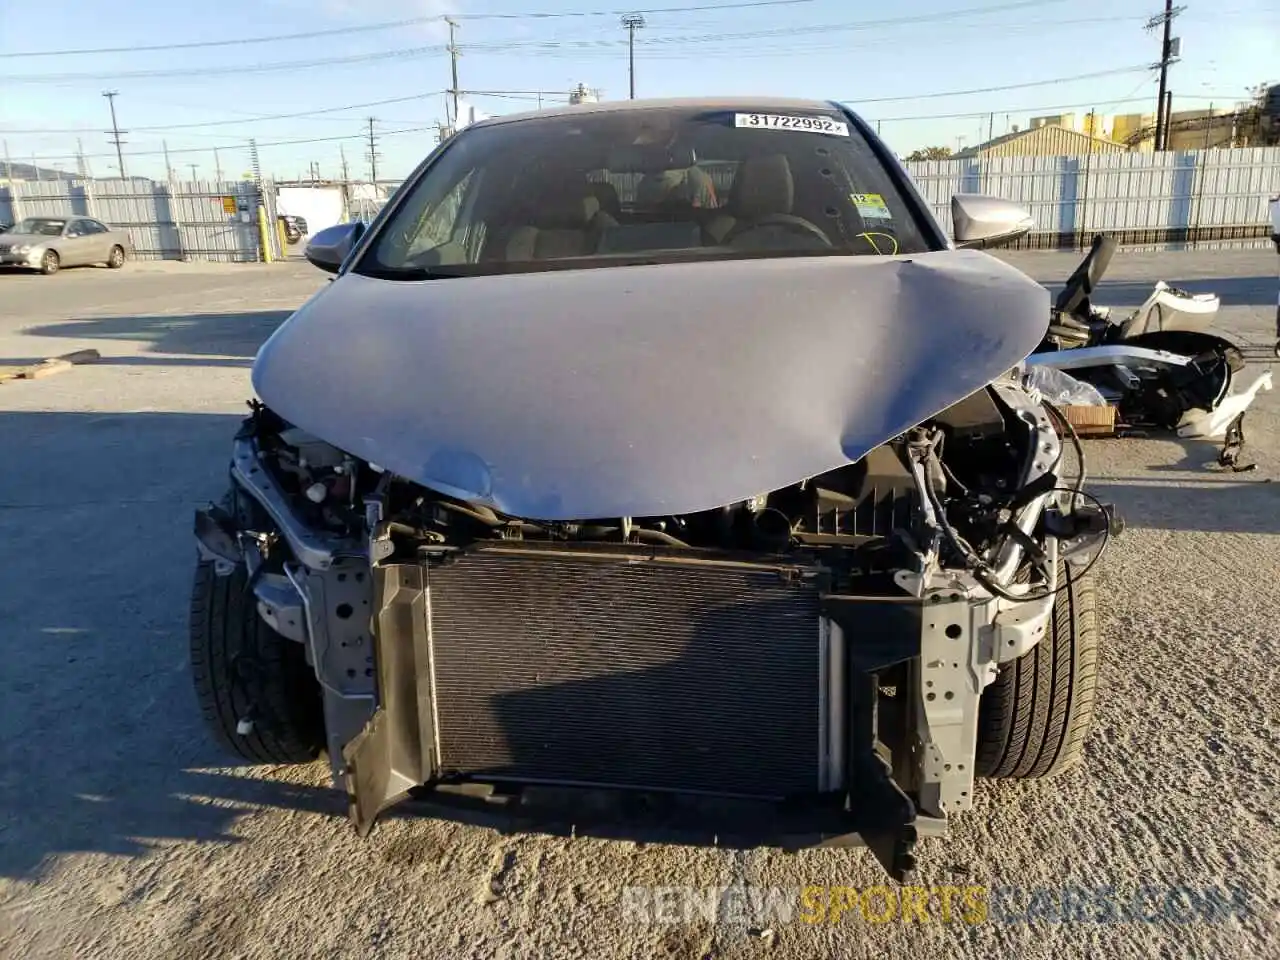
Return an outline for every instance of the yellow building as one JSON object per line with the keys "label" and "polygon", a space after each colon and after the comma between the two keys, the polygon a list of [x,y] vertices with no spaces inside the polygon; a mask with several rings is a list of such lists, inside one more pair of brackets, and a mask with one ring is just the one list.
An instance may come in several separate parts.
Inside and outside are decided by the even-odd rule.
{"label": "yellow building", "polygon": [[1119,139],[1113,133],[1111,116],[1093,111],[1083,114],[1070,113],[1033,117],[1030,122],[1031,129],[1043,126],[1056,126],[1098,138],[1109,140]]}
{"label": "yellow building", "polygon": [[1230,147],[1236,145],[1238,118],[1234,110],[1192,110],[1173,113],[1170,128],[1168,150],[1192,150]]}
{"label": "yellow building", "polygon": [[954,157],[958,159],[993,156],[1054,156],[1127,152],[1124,145],[1102,137],[1097,137],[1062,126],[1050,124],[1043,124],[1024,131],[1018,130],[956,153]]}
{"label": "yellow building", "polygon": [[[1152,132],[1154,128],[1155,118],[1153,114],[1133,113],[1114,116],[1112,124],[1112,138],[1121,143],[1126,143],[1134,138],[1138,138],[1139,147],[1135,148],[1150,151],[1153,146]],[[1146,137],[1141,136],[1146,130]],[[1146,143],[1145,149],[1140,145]]]}

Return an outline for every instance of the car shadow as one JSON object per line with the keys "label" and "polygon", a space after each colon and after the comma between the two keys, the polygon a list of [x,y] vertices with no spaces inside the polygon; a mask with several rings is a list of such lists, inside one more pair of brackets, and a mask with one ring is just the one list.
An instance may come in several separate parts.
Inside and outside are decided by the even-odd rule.
{"label": "car shadow", "polygon": [[0,478],[0,672],[0,737],[6,761],[0,765],[0,878],[37,875],[56,855],[75,851],[139,855],[158,839],[227,840],[236,817],[255,806],[285,806],[341,816],[342,796],[324,788],[204,771],[228,765],[204,734],[187,667],[187,613],[195,554],[191,535],[193,511],[225,490],[228,451],[241,417],[217,414],[0,412],[0,444],[8,453]]}
{"label": "car shadow", "polygon": [[[147,344],[146,353],[252,359],[261,345],[292,312],[287,309],[238,313],[133,316],[75,319],[25,328],[24,333],[35,336],[63,338],[76,341],[79,347],[97,340],[128,340]],[[102,362],[121,363],[131,358],[105,358]]]}
{"label": "car shadow", "polygon": [[[140,779],[125,761],[116,771],[117,781],[108,787],[82,784],[83,776],[51,784],[48,780],[6,785],[0,800],[0,818],[17,827],[0,833],[0,877],[29,879],[37,876],[60,854],[89,852],[132,857],[146,855],[160,841],[240,843],[232,828],[244,814],[267,808],[303,811],[338,821],[345,817],[345,795],[325,786],[200,769],[164,769],[162,787],[158,789],[155,778],[161,771],[147,770]],[[95,762],[91,752],[81,758],[82,762]]]}

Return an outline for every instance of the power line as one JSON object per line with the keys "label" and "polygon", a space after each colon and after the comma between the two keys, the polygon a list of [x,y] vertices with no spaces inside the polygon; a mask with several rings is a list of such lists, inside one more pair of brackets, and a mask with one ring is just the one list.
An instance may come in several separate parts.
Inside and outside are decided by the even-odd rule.
{"label": "power line", "polygon": [[[1080,80],[1149,70],[1147,66],[1133,66],[1066,77],[989,87],[874,98],[846,98],[842,101],[860,109],[862,105],[969,95],[1061,84]],[[460,95],[475,96],[525,97],[532,99],[540,95],[551,95],[557,91],[519,90],[459,90]],[[1121,100],[1093,101],[1089,103],[996,110],[1003,113],[1022,113],[1124,102],[1135,102],[1137,97]],[[321,143],[365,138],[364,134],[286,140],[261,144],[265,146]],[[988,110],[903,117],[879,118],[883,121],[921,119],[945,119],[987,115]],[[209,147],[195,147],[176,152],[205,152],[219,147],[232,148],[238,145],[225,143]],[[383,136],[433,129],[429,126],[413,126],[401,131],[385,132]],[[1217,93],[1211,96],[1194,96],[1187,99],[1232,99],[1228,94]],[[145,152],[131,152],[128,156],[148,156]],[[50,155],[47,159],[56,159],[65,155]]]}
{"label": "power line", "polygon": [[[304,145],[353,141],[367,141],[367,133],[362,133],[271,141],[257,142],[257,147],[270,147]],[[244,141],[207,146],[180,148],[168,152],[174,155],[207,154],[215,150],[238,149],[244,148]],[[435,125],[423,125],[378,132],[378,139],[435,130]],[[124,155],[133,158],[163,156],[163,150],[152,150],[148,151],[132,151]],[[46,154],[34,158],[41,161],[51,161],[72,158],[74,154]],[[112,154],[86,155],[86,159],[112,158]]]}
{"label": "power line", "polygon": [[[374,32],[445,22],[450,18],[463,21],[549,19],[612,17],[633,13],[646,14],[674,14],[755,8],[808,5],[819,0],[740,0],[730,3],[651,8],[642,10],[578,11],[436,15],[314,31],[222,40],[116,47],[84,48],[0,53],[0,59],[132,53],[235,46],[320,38],[330,36],[343,36],[359,32]],[[1045,2],[1065,2],[1065,0],[1045,0]]]}
{"label": "power line", "polygon": [[[324,66],[360,64],[398,58],[446,54],[456,47],[452,42],[448,45],[431,45],[344,56],[240,66],[192,67],[181,69],[121,71],[110,74],[87,72],[76,73],[14,74],[0,76],[0,81],[19,83],[65,82],[86,80],[210,76],[308,69]],[[953,10],[926,16],[921,15],[844,23],[725,34],[701,34],[692,36],[656,37],[650,43],[665,45],[745,40],[841,30],[854,30],[956,19],[968,16],[1004,12],[1066,2],[1066,0],[1017,0],[1015,2]],[[519,49],[559,49],[616,45],[619,41],[515,41],[468,45],[466,49],[496,51]],[[779,4],[788,0],[755,0],[756,5]],[[642,16],[643,12],[664,12],[660,9],[651,11],[632,11],[624,16]],[[627,42],[634,45],[633,29]],[[731,9],[729,5],[707,9]],[[481,15],[492,19],[502,15]]]}
{"label": "power line", "polygon": [[[1087,102],[1033,106],[998,108],[994,110],[977,110],[964,112],[888,117],[876,117],[875,122],[902,122],[928,120],[959,119],[986,117],[992,112],[1006,114],[1047,114],[1052,111],[1078,109],[1099,106],[1112,106],[1121,104],[1147,102],[1147,97],[1134,97],[1111,100],[1092,100]],[[1231,99],[1205,95],[1193,97],[1200,100]]]}
{"label": "power line", "polygon": [[[0,53],[0,59],[38,58],[169,51],[253,45],[384,31],[445,22],[446,16],[436,15],[321,30],[219,40],[129,46],[6,52]],[[744,2],[619,10],[592,10],[518,13],[452,14],[448,16],[457,21],[502,21],[610,18],[627,14],[659,14],[670,16],[700,12],[735,11],[749,8],[798,6],[814,3],[818,0],[744,0]],[[952,18],[971,11],[944,11],[913,19],[916,23]],[[1237,14],[1259,15],[1258,9],[1213,10],[1214,19]],[[989,8],[989,12],[1020,7],[1044,6],[1066,0],[1040,0],[999,8]],[[1069,22],[1116,22],[1140,17],[1102,17]]]}
{"label": "power line", "polygon": [[956,96],[961,96],[1053,85],[1084,80],[1150,70],[1148,65],[1138,65],[1065,77],[980,88],[885,97],[848,99],[841,102],[853,104],[883,103]]}
{"label": "power line", "polygon": [[444,46],[434,45],[390,50],[364,54],[299,61],[279,61],[271,63],[252,65],[208,67],[190,67],[183,69],[120,71],[108,74],[88,72],[80,73],[0,75],[0,82],[22,83],[63,82],[76,81],[209,76],[271,72],[285,70],[299,70],[325,66],[357,64],[400,58],[441,55],[447,51]]}
{"label": "power line", "polygon": [[[133,128],[133,132],[156,132],[233,125],[290,119],[302,119],[346,111],[415,101],[438,96],[442,91],[434,90],[428,92],[368,102],[337,106],[299,112],[270,115],[252,114],[237,118],[172,124],[141,126]],[[74,134],[90,128],[67,128],[57,129],[34,128],[30,129],[3,129],[4,134],[25,134],[34,135],[57,134]],[[350,118],[327,118],[341,120]]]}

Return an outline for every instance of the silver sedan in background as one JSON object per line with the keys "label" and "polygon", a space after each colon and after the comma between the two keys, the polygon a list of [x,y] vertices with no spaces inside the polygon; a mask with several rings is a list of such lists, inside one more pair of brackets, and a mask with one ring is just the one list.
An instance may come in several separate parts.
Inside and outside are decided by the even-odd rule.
{"label": "silver sedan in background", "polygon": [[56,273],[61,267],[102,263],[113,269],[121,267],[134,250],[130,237],[122,231],[115,230],[92,217],[29,217],[0,234],[0,266],[16,266],[37,269],[46,275]]}

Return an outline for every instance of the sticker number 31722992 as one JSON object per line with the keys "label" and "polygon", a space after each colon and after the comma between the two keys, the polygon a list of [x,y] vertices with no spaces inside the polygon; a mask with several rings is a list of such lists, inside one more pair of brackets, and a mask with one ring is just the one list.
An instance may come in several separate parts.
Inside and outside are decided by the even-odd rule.
{"label": "sticker number 31722992", "polygon": [[751,113],[740,113],[735,115],[735,126],[740,128],[769,129],[780,129],[801,132],[814,132],[845,137],[849,137],[849,131],[846,123],[822,116],[798,116]]}

